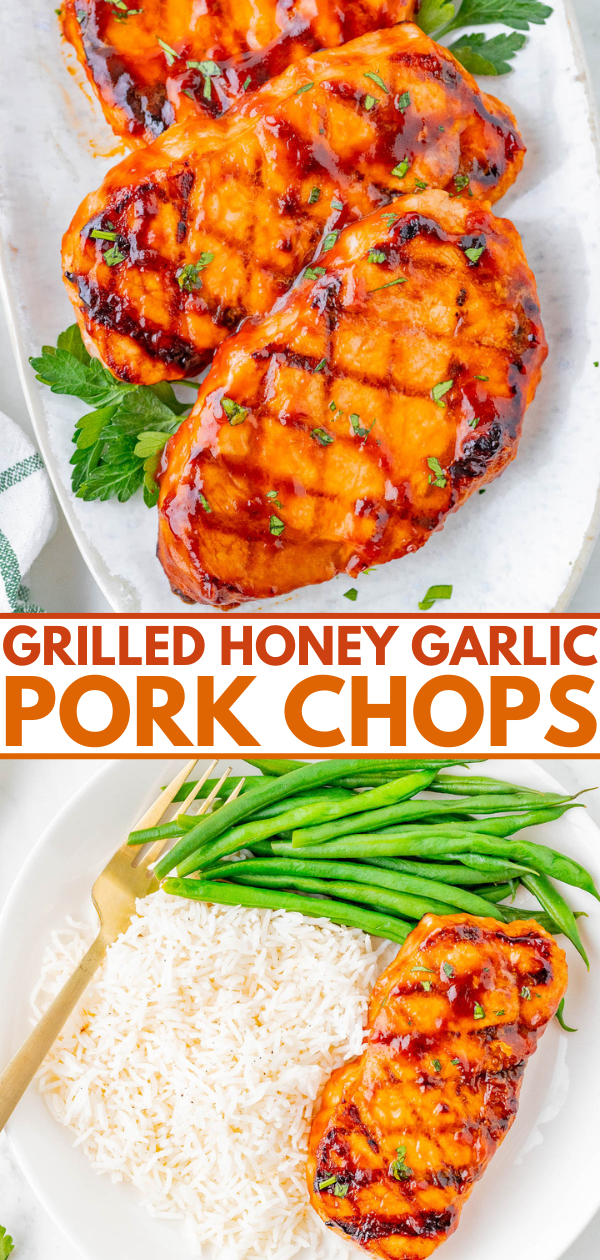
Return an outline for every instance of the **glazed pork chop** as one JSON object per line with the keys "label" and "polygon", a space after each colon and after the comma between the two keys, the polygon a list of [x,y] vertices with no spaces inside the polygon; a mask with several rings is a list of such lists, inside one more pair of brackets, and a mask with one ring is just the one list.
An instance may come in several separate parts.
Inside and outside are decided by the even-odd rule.
{"label": "glazed pork chop", "polygon": [[197,374],[210,360],[217,346],[248,316],[266,312],[288,290],[301,268],[328,245],[336,231],[387,203],[400,192],[436,187],[494,201],[512,184],[522,164],[524,151],[513,117],[503,104],[481,93],[473,78],[443,49],[412,24],[406,23],[302,60],[222,118],[211,122],[180,124],[152,145],[135,153],[110,172],[100,189],[84,200],[63,240],[63,266],[68,291],[87,344],[119,378],[145,384]]}
{"label": "glazed pork chop", "polygon": [[464,1203],[515,1119],[525,1066],[567,989],[565,953],[533,919],[500,926],[497,921],[461,915],[440,917],[426,915],[374,987],[370,1003],[366,1052],[331,1076],[310,1133],[308,1183],[312,1205],[327,1224],[374,1255],[390,1260],[424,1260],[456,1230]]}
{"label": "glazed pork chop", "polygon": [[535,393],[546,351],[534,279],[527,265],[518,233],[510,222],[495,218],[486,204],[436,191],[402,197],[346,230],[270,315],[246,325],[219,350],[192,412],[167,446],[159,502],[159,556],[173,589],[186,600],[231,606],[246,600],[273,596],[415,552],[466,498],[497,475],[515,455],[525,409]]}
{"label": "glazed pork chop", "polygon": [[370,31],[391,26],[413,16],[416,0],[287,0],[227,0],[200,4],[195,0],[64,0],[61,13],[64,35],[74,47],[113,130],[132,144],[150,143],[171,125],[193,114],[209,118],[222,114],[239,96],[258,87],[307,54],[339,45]]}

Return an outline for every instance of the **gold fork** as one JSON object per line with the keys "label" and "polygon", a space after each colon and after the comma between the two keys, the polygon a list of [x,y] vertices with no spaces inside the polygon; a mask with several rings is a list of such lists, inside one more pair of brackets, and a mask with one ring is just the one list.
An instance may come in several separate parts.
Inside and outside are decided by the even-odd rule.
{"label": "gold fork", "polygon": [[[8,1065],[0,1077],[0,1132],[5,1125],[103,960],[107,949],[128,926],[135,912],[136,900],[157,891],[159,886],[151,868],[167,842],[162,839],[141,851],[124,843],[116,852],[94,883],[91,896],[100,920],[99,933],[84,957]],[[197,763],[193,759],[180,771],[138,822],[135,830],[156,826]],[[175,816],[185,813],[218,763],[213,761],[185,800]],[[227,767],[219,782],[203,803],[198,814],[206,812],[231,772],[231,767]],[[235,799],[245,783],[243,778],[227,800]]]}

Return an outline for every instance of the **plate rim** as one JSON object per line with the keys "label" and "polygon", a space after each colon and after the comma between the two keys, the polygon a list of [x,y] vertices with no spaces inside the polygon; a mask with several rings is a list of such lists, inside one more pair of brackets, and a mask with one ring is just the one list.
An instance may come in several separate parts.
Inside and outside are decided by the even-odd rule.
{"label": "plate rim", "polygon": [[[76,517],[72,504],[73,493],[60,476],[57,459],[53,454],[41,403],[41,395],[31,371],[23,340],[17,295],[11,279],[6,257],[8,244],[4,233],[0,205],[0,293],[6,314],[8,329],[21,385],[36,438],[60,506],[79,551],[90,573],[113,611],[124,616],[132,611],[132,598],[127,592],[127,575],[114,575]],[[590,124],[590,131],[597,172],[600,178],[600,109],[597,105],[589,66],[577,17],[572,0],[562,0],[573,51],[585,92]],[[577,554],[573,560],[571,573],[548,616],[564,611],[572,599],[587,567],[600,533],[600,475],[594,505]],[[268,615],[281,616],[281,612],[267,609]],[[150,611],[136,606],[135,611]]]}
{"label": "plate rim", "polygon": [[[122,773],[122,762],[112,760],[105,763],[79,787],[57,811],[44,828],[21,867],[9,891],[0,915],[0,941],[6,930],[9,922],[25,893],[29,876],[41,850],[47,845],[50,834],[60,828],[64,818],[76,805],[84,802],[89,793],[95,791],[104,779],[109,781],[117,766]],[[12,1133],[12,1126],[10,1122],[6,1131],[11,1151],[30,1188],[58,1228],[85,1260],[97,1260],[96,1256],[82,1248],[80,1235],[64,1214],[61,1207],[55,1207],[52,1197],[47,1193],[44,1182],[40,1182],[23,1145]],[[566,1245],[559,1252],[549,1251],[546,1260],[559,1260],[588,1226],[600,1208],[600,1182],[595,1193],[578,1216]],[[562,785],[549,770],[544,762],[531,757],[530,762],[536,769],[536,774],[543,777],[549,788],[564,790]],[[175,759],[169,757],[159,764],[153,759],[140,758],[141,763],[149,762],[148,769],[157,771],[173,763]],[[587,811],[585,817],[589,834],[600,834],[600,827]]]}

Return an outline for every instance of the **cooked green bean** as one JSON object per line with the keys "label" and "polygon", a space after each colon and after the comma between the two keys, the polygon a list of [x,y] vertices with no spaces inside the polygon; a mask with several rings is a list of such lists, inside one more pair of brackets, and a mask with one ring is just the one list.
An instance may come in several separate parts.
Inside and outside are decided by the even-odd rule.
{"label": "cooked green bean", "polygon": [[506,897],[513,896],[515,891],[514,886],[510,883],[506,883],[483,888],[479,890],[481,896],[485,899],[495,903],[503,901]]}
{"label": "cooked green bean", "polygon": [[[197,816],[186,814],[165,824],[130,833],[127,844],[132,845],[141,845],[151,841],[179,836],[192,829],[198,822]],[[308,804],[319,803],[329,800],[341,800],[355,797],[353,792],[335,787],[323,787],[319,793],[311,792],[300,793],[290,798],[290,804]],[[253,812],[251,816],[253,820],[261,820],[277,816],[282,810],[282,804],[278,802],[261,810]],[[264,781],[257,776],[253,776],[257,782]],[[217,800],[216,805],[223,803]]]}
{"label": "cooked green bean", "polygon": [[483,875],[490,875],[502,878],[510,877],[517,878],[523,873],[528,873],[532,871],[531,867],[502,860],[479,853],[464,852],[455,854],[447,854],[446,857],[453,861],[459,862],[472,869],[473,873],[479,877]]}
{"label": "cooked green bean", "polygon": [[402,944],[415,924],[361,908],[352,904],[328,898],[319,899],[290,892],[243,886],[224,882],[167,878],[162,886],[165,892],[190,899],[220,904],[273,909],[283,909],[290,912],[298,912],[308,917],[319,919],[329,919],[342,925],[359,928],[365,932]]}
{"label": "cooked green bean", "polygon": [[533,792],[533,789],[483,776],[455,776],[448,774],[441,774],[436,778],[435,782],[429,790],[431,791],[461,795],[499,794]]}
{"label": "cooked green bean", "polygon": [[[356,836],[347,836],[319,846],[311,846],[311,856],[360,860],[372,857],[414,856],[435,859],[448,853],[473,852],[517,861],[532,867],[539,873],[548,875],[589,892],[600,900],[600,896],[589,873],[574,860],[548,847],[522,840],[509,840],[470,833],[463,841],[454,836],[419,837],[409,838],[405,835],[396,839],[390,835],[362,833]],[[273,852],[281,852],[278,842],[273,843]]]}
{"label": "cooked green bean", "polygon": [[536,909],[523,909],[510,906],[505,907],[499,907],[505,911],[504,919],[505,923],[518,922],[533,920],[539,926],[551,934],[558,935],[560,931],[551,916],[544,911]]}
{"label": "cooked green bean", "polygon": [[[361,759],[361,768],[357,771],[351,771],[346,777],[353,782],[342,782],[348,787],[377,786],[372,781],[376,775],[380,783],[407,773],[428,769],[437,771],[450,766],[466,766],[468,761],[451,758],[434,758],[399,758],[391,760],[386,763],[368,758]],[[305,762],[279,759],[256,759],[247,757],[242,759],[248,764],[258,769],[265,775],[280,776],[309,764]],[[357,782],[358,778],[366,782]]]}
{"label": "cooked green bean", "polygon": [[[260,808],[310,788],[342,778],[346,774],[364,769],[364,759],[340,760],[315,762],[277,777],[266,778],[254,791],[242,794],[215,813],[203,816],[195,826],[160,860],[155,869],[156,877],[162,880],[173,868],[178,866],[201,846],[213,840]],[[387,768],[395,763],[390,759],[371,762],[372,769]]]}
{"label": "cooked green bean", "polygon": [[[330,801],[356,800],[360,799],[353,791],[335,786],[324,786],[317,791],[300,793],[284,803],[290,808],[295,805],[319,804]],[[252,815],[253,820],[261,820],[277,816],[282,813],[282,802],[276,802],[268,806],[264,807]]]}
{"label": "cooked green bean", "polygon": [[555,794],[516,793],[512,795],[499,796],[483,795],[463,799],[425,801],[409,799],[380,808],[370,810],[363,815],[359,814],[350,820],[341,815],[332,821],[321,824],[304,826],[293,833],[293,844],[299,847],[320,843],[352,832],[373,831],[394,823],[432,817],[436,818],[459,811],[463,805],[469,814],[511,812],[530,809],[533,803],[555,807],[571,801],[573,797],[561,797]]}
{"label": "cooked green bean", "polygon": [[389,891],[380,887],[341,881],[336,881],[333,887],[327,880],[294,874],[284,875],[243,873],[246,864],[242,862],[233,864],[236,869],[231,878],[235,883],[251,886],[294,889],[298,891],[327,895],[334,893],[339,899],[369,906],[404,920],[411,919],[418,921],[426,912],[443,915],[455,913],[455,908],[434,901],[429,903],[424,899]]}
{"label": "cooked green bean", "polygon": [[[312,891],[335,891],[338,881],[351,882],[353,886],[363,884],[403,895],[409,894],[420,899],[434,913],[452,913],[459,909],[472,914],[490,913],[485,900],[481,897],[467,890],[416,876],[386,871],[367,865],[339,862],[332,862],[270,857],[231,863],[224,863],[203,870],[202,879],[217,875],[221,878],[241,878],[247,875],[256,876],[258,880],[270,877],[283,877],[293,881],[302,877],[315,879],[326,886]],[[431,903],[444,904],[445,910],[431,909]],[[336,886],[333,890],[326,887],[329,880]],[[421,917],[428,909],[422,909],[414,917]]]}
{"label": "cooked green bean", "polygon": [[[531,871],[531,867],[488,857],[481,860],[487,864],[484,869],[467,867],[462,864],[462,855],[456,855],[455,864],[427,863],[412,859],[386,858],[362,858],[365,863],[388,871],[414,875],[437,880],[460,886],[479,885],[483,882],[495,883],[508,878],[518,878],[520,874]],[[301,861],[306,850],[294,849],[292,844],[278,840],[259,842],[250,846],[255,856],[266,856],[273,854],[290,857]],[[310,858],[316,857],[321,858],[326,846],[319,846],[319,854],[314,848],[310,848]]]}
{"label": "cooked green bean", "polygon": [[582,941],[573,912],[565,900],[545,874],[522,876],[522,881],[527,890],[535,896],[545,911],[551,916],[559,930],[567,936],[580,954],[589,970],[589,960]]}
{"label": "cooked green bean", "polygon": [[[367,792],[361,796],[350,793],[346,799],[330,801],[326,799],[312,804],[297,804],[292,800],[287,802],[288,810],[264,821],[256,821],[252,818],[245,824],[227,831],[211,843],[198,845],[184,860],[177,863],[177,873],[181,877],[210,865],[216,860],[251,844],[253,840],[263,840],[287,828],[293,829],[300,820],[314,820],[348,814],[354,811],[361,811],[364,805],[376,812],[375,807],[381,800],[401,797],[420,790],[424,784],[430,782],[433,771],[423,771],[413,775],[407,775]],[[188,839],[192,836],[195,832],[189,832]],[[274,782],[278,784],[284,780],[280,779]]]}

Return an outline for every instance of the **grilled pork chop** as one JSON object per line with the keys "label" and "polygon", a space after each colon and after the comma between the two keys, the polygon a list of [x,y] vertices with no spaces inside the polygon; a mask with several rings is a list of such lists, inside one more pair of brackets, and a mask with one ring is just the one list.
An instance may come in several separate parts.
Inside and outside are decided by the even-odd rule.
{"label": "grilled pork chop", "polygon": [[525,1065],[566,990],[567,972],[564,952],[533,919],[500,926],[496,920],[459,915],[440,917],[426,915],[374,987],[370,1004],[366,1053],[334,1073],[324,1091],[320,1110],[313,1123],[309,1144],[308,1181],[311,1203],[325,1222],[372,1254],[391,1260],[423,1260],[456,1230],[464,1203],[515,1119]]}
{"label": "grilled pork chop", "polygon": [[83,0],[64,0],[62,14],[64,35],[74,47],[113,130],[133,144],[150,143],[170,125],[193,114],[211,118],[223,113],[236,98],[258,87],[307,54],[347,42],[371,30],[387,28],[414,15],[415,0],[288,0],[219,0],[219,4],[200,4],[195,0]]}
{"label": "grilled pork chop", "polygon": [[525,153],[511,113],[495,99],[483,96],[471,75],[413,24],[406,23],[302,60],[217,121],[181,124],[150,146],[135,153],[110,172],[100,189],[84,201],[64,238],[63,259],[67,288],[89,348],[122,380],[147,384],[197,373],[210,359],[215,349],[245,317],[269,310],[319,248],[323,250],[332,232],[386,204],[402,190],[440,187],[494,201],[514,182]]}
{"label": "grilled pork chop", "polygon": [[450,511],[502,470],[515,454],[525,410],[535,393],[546,351],[534,280],[526,262],[518,233],[510,222],[495,218],[486,204],[431,191],[400,198],[346,230],[270,315],[247,324],[219,350],[193,410],[167,446],[159,502],[159,557],[174,590],[187,600],[231,606],[245,600],[268,597],[404,555],[421,547]]}

